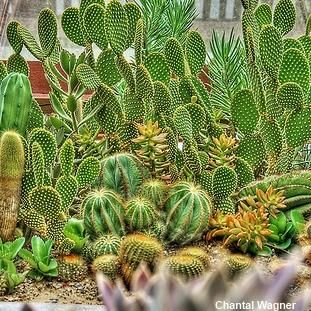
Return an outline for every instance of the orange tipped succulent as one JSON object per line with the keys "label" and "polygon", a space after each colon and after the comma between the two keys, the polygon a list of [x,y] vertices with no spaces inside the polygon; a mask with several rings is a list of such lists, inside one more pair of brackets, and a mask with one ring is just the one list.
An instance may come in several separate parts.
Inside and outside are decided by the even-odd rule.
{"label": "orange tipped succulent", "polygon": [[276,217],[276,214],[281,210],[287,207],[286,206],[284,202],[285,198],[284,193],[284,191],[278,191],[275,189],[270,185],[266,192],[265,192],[260,189],[256,189],[256,197],[254,198],[250,196],[246,198],[244,202],[240,202],[240,207],[245,210],[250,210],[260,208],[264,208],[272,217]]}
{"label": "orange tipped succulent", "polygon": [[[267,238],[272,232],[268,229],[269,225],[269,216],[263,207],[252,210],[246,210],[240,207],[238,213],[234,215],[231,214],[227,215],[217,215],[217,219],[212,220],[211,223],[216,228],[208,233],[207,238],[209,240],[216,237],[225,237],[224,245],[234,245],[242,251],[244,252],[249,251],[257,252],[258,250],[262,250]],[[216,224],[217,220],[221,222],[217,223]]]}

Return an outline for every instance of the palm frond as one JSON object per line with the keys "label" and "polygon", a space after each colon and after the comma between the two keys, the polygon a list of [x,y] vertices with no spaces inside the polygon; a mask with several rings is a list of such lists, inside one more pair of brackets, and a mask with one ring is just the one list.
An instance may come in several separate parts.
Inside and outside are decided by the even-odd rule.
{"label": "palm frond", "polygon": [[168,8],[166,14],[166,23],[169,30],[170,28],[170,37],[174,37],[182,43],[183,43],[186,34],[193,25],[194,20],[198,17],[198,13],[195,6],[195,0],[170,0]]}
{"label": "palm frond", "polygon": [[248,86],[248,77],[246,67],[246,61],[244,53],[244,49],[240,39],[235,36],[233,28],[228,39],[227,40],[224,32],[222,36],[213,31],[210,46],[211,52],[208,56],[209,62],[208,69],[209,67],[209,76],[211,83],[211,102],[215,109],[221,110],[223,113],[225,118],[229,120],[231,119],[231,103],[235,93],[239,90]]}
{"label": "palm frond", "polygon": [[135,2],[141,9],[145,24],[146,30],[146,42],[145,46],[147,51],[156,51],[160,49],[159,47],[163,46],[165,42],[165,38],[168,37],[169,31],[167,28],[166,23],[163,22],[163,17],[169,5],[169,2],[165,0],[135,0]]}
{"label": "palm frond", "polygon": [[145,47],[147,53],[159,51],[163,48],[166,41],[169,37],[174,37],[182,43],[184,42],[186,33],[192,26],[194,21],[198,14],[196,13],[195,0],[134,0],[137,5],[141,8],[146,28],[146,42]]}

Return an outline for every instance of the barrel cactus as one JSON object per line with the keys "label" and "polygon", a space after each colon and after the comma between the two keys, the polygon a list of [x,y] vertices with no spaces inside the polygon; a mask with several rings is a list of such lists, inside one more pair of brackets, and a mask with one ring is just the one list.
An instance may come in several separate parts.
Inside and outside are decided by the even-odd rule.
{"label": "barrel cactus", "polygon": [[86,277],[87,275],[87,267],[85,261],[79,255],[71,254],[70,255],[66,255],[62,256],[58,259],[58,274],[60,279],[64,281],[80,281]]}
{"label": "barrel cactus", "polygon": [[103,160],[102,165],[102,173],[100,179],[100,183],[105,187],[109,189],[113,190],[118,193],[126,199],[130,198],[134,196],[141,185],[143,180],[143,171],[141,166],[137,159],[133,156],[129,154],[125,153],[121,153],[110,156]]}
{"label": "barrel cactus", "polygon": [[164,181],[157,179],[150,179],[143,183],[141,189],[141,196],[142,196],[151,201],[158,209],[162,209],[164,203],[166,198],[167,190],[167,186]]}
{"label": "barrel cactus", "polygon": [[153,224],[157,217],[157,214],[154,205],[148,200],[142,197],[136,197],[129,201],[126,207],[126,212],[125,219],[131,231],[135,231],[136,230],[140,231],[148,228]]}
{"label": "barrel cactus", "polygon": [[85,199],[82,204],[83,213],[85,229],[93,239],[101,235],[111,233],[120,236],[124,234],[125,230],[124,218],[125,214],[125,209],[121,199],[119,195],[112,191],[107,189],[102,189],[93,192],[88,195]]}
{"label": "barrel cactus", "polygon": [[0,140],[0,224],[1,222],[0,230],[0,238],[5,241],[13,238],[14,232],[16,225],[19,211],[19,207],[21,187],[22,177],[24,170],[24,164],[25,160],[23,143],[18,133],[11,131],[6,131],[2,136]]}
{"label": "barrel cactus", "polygon": [[203,274],[205,269],[203,263],[197,258],[193,256],[189,255],[175,255],[173,256],[169,256],[164,262],[164,268],[168,269],[171,273],[183,279],[188,280],[196,278]]}
{"label": "barrel cactus", "polygon": [[161,243],[155,238],[142,234],[134,233],[126,236],[122,241],[120,249],[119,257],[121,260],[121,270],[124,281],[128,284],[130,283],[132,276],[134,272],[138,267],[141,262],[145,262],[150,269],[154,269],[156,265],[161,259],[164,253],[164,249]]}
{"label": "barrel cactus", "polygon": [[186,244],[192,241],[199,239],[208,226],[208,218],[210,214],[212,206],[211,200],[206,192],[199,187],[191,183],[183,181],[173,185],[169,193],[164,209],[167,215],[166,223],[167,225],[167,229],[166,238],[168,242],[174,242],[180,244]]}

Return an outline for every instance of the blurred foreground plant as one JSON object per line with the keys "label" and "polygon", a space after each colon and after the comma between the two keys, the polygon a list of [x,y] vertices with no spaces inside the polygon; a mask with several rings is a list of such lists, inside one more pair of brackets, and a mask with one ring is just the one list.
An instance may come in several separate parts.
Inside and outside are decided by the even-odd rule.
{"label": "blurred foreground plant", "polygon": [[238,305],[240,303],[247,307],[244,310],[250,310],[247,306],[252,307],[248,303],[253,301],[256,302],[269,303],[280,306],[286,303],[290,303],[293,311],[305,310],[310,300],[306,293],[289,302],[287,292],[288,288],[293,282],[296,276],[296,269],[298,265],[300,256],[297,255],[290,258],[286,264],[279,268],[277,272],[270,277],[265,276],[260,269],[251,270],[233,283],[230,283],[227,276],[222,272],[226,270],[222,267],[192,282],[184,283],[163,270],[152,276],[145,266],[141,266],[134,275],[131,288],[133,295],[129,296],[126,295],[120,283],[115,286],[108,280],[99,274],[97,278],[100,293],[102,296],[106,307],[108,311],[120,311],[155,310],[159,311],[164,310],[168,311],[173,310],[183,311],[190,310],[197,311],[202,310],[207,311],[211,311],[219,309],[219,302],[234,303]]}

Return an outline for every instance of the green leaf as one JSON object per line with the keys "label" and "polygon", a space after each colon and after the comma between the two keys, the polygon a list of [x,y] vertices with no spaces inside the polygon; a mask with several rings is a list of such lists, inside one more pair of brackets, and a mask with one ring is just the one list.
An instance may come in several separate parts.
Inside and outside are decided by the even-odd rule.
{"label": "green leaf", "polygon": [[34,257],[35,257],[36,261],[40,262],[46,255],[45,244],[43,240],[39,237],[37,236],[33,236],[31,240],[32,249]]}
{"label": "green leaf", "polygon": [[23,246],[25,242],[25,238],[23,237],[17,239],[10,244],[10,255],[8,259],[9,259],[13,260],[16,256]]}
{"label": "green leaf", "polygon": [[270,222],[269,229],[270,230],[272,231],[272,234],[278,235],[279,234],[279,230],[277,226],[275,224],[271,224]]}
{"label": "green leaf", "polygon": [[266,245],[265,245],[262,250],[258,251],[257,255],[265,257],[270,257],[272,255],[272,251],[270,247]]}
{"label": "green leaf", "polygon": [[29,251],[25,249],[23,249],[19,251],[19,256],[28,263],[30,264],[32,268],[36,268],[37,267],[37,263],[34,259],[33,254]]}
{"label": "green leaf", "polygon": [[41,272],[46,273],[50,271],[50,267],[42,262],[39,262],[38,264],[38,268],[39,268]]}
{"label": "green leaf", "polygon": [[284,250],[290,247],[290,246],[292,242],[291,238],[287,239],[285,242],[275,245],[275,248],[279,249]]}
{"label": "green leaf", "polygon": [[298,234],[302,232],[303,232],[304,228],[304,222],[305,224],[304,218],[300,212],[293,210],[290,213],[290,218],[292,222],[296,233]]}

